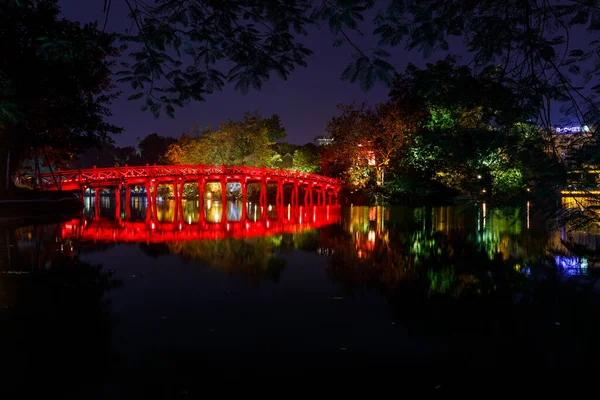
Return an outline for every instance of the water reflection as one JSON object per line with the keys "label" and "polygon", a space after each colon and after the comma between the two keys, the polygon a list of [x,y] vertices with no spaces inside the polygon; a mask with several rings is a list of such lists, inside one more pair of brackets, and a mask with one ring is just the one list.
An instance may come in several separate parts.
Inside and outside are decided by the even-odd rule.
{"label": "water reflection", "polygon": [[401,207],[351,207],[343,217],[343,227],[337,231],[326,235],[331,256],[329,273],[333,279],[344,282],[351,288],[373,285],[391,290],[405,284],[425,288],[427,293],[437,293],[458,295],[475,294],[498,290],[498,279],[517,284],[536,267],[555,265],[563,275],[586,275],[591,265],[591,247],[583,244],[598,243],[600,237],[586,232],[570,232],[568,241],[560,240],[561,231],[551,229],[551,223],[528,201],[522,207],[490,208],[485,203],[467,207],[423,207],[410,209]]}
{"label": "water reflection", "polygon": [[[250,352],[248,364],[255,368],[257,359],[273,354],[274,365],[283,365],[290,353],[310,355],[308,362],[314,364],[316,348],[323,359],[346,349],[339,365],[363,365],[354,354],[375,354],[373,359],[418,360],[446,361],[448,366],[471,357],[477,363],[536,356],[535,346],[557,349],[552,330],[547,343],[539,336],[560,324],[560,343],[573,343],[567,331],[593,335],[594,329],[569,329],[568,320],[576,313],[588,312],[579,322],[594,315],[580,291],[559,290],[562,283],[575,283],[595,275],[593,244],[599,237],[573,229],[555,230],[533,204],[500,209],[481,204],[459,207],[306,207],[258,210],[255,204],[226,203],[225,220],[217,202],[200,211],[197,201],[185,202],[177,212],[174,202],[166,200],[157,205],[158,216],[149,220],[144,197],[132,198],[130,210],[111,208],[110,198],[97,213],[87,207],[83,217],[57,223],[6,229],[0,252],[1,270],[27,272],[0,275],[15,296],[23,288],[13,281],[68,264],[81,269],[38,281],[50,289],[37,291],[44,296],[57,292],[50,306],[62,310],[61,285],[70,285],[68,293],[80,295],[86,308],[76,310],[100,321],[98,328],[90,323],[87,327],[106,332],[116,328],[112,345],[103,334],[104,347],[116,346],[122,357],[148,356],[155,365],[163,365],[163,354],[201,354],[189,364],[206,365],[205,354],[213,360],[235,360]],[[120,324],[108,325],[103,307],[98,307],[113,276],[101,273],[100,264],[123,281],[123,286],[109,294]],[[415,336],[426,345],[415,347]],[[73,281],[63,279],[72,273]],[[68,302],[77,302],[70,294]]]}
{"label": "water reflection", "polygon": [[[65,254],[73,250],[76,243],[118,243],[122,242],[167,243],[168,252],[179,254],[185,259],[210,259],[209,254],[218,254],[219,264],[230,270],[235,265],[244,265],[236,254],[246,254],[247,265],[256,265],[261,253],[266,261],[268,249],[280,248],[281,235],[296,234],[320,228],[320,239],[312,246],[318,253],[331,256],[334,264],[349,265],[365,265],[370,276],[379,270],[388,281],[412,274],[434,259],[438,263],[446,263],[445,271],[430,272],[420,271],[420,276],[427,275],[436,280],[435,274],[445,275],[447,279],[457,279],[460,275],[457,270],[473,264],[469,257],[481,257],[481,263],[500,261],[521,272],[528,270],[528,266],[558,255],[566,258],[556,259],[555,265],[574,272],[573,265],[585,265],[580,272],[595,266],[595,253],[600,243],[599,236],[563,227],[557,230],[550,229],[548,221],[528,202],[521,207],[490,209],[485,203],[467,207],[353,207],[342,209],[333,206],[317,207],[286,207],[279,209],[270,206],[264,211],[258,204],[227,201],[225,214],[221,202],[208,199],[201,211],[197,200],[183,201],[180,209],[173,200],[162,200],[157,203],[156,219],[149,214],[146,196],[132,196],[129,209],[122,203],[120,210],[115,210],[116,202],[111,197],[100,195],[100,207],[95,207],[94,197],[86,197],[83,218],[68,221],[44,230],[44,235],[53,234],[55,243],[52,247]],[[247,250],[231,243],[183,244],[196,241],[259,238],[277,236],[267,240],[270,244],[261,246],[265,249],[249,255]],[[40,246],[20,240],[23,248]],[[36,233],[28,232],[25,236],[40,235],[38,226]],[[570,256],[577,257],[579,261],[566,261]],[[359,273],[359,268],[354,267],[354,272]]]}

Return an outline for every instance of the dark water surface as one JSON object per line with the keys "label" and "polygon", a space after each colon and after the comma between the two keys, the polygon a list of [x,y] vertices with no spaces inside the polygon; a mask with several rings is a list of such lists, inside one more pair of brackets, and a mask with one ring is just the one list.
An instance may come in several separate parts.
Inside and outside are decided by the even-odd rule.
{"label": "dark water surface", "polygon": [[221,204],[214,202],[201,214],[195,201],[185,202],[180,217],[171,200],[159,203],[158,221],[147,219],[145,199],[133,197],[130,211],[116,212],[112,199],[102,197],[99,217],[94,215],[93,199],[87,199],[83,216],[52,223],[24,226],[5,226],[2,230],[0,290],[2,358],[15,371],[52,369],[62,363],[69,369],[90,369],[100,381],[113,379],[123,371],[161,371],[163,380],[204,367],[230,369],[321,367],[349,368],[515,366],[574,366],[593,365],[599,360],[596,339],[599,317],[596,293],[596,247],[599,235],[556,229],[528,203],[516,208],[490,209],[485,205],[451,207],[313,207],[261,210],[248,203],[245,222],[241,220],[241,203],[228,202],[224,220]]}

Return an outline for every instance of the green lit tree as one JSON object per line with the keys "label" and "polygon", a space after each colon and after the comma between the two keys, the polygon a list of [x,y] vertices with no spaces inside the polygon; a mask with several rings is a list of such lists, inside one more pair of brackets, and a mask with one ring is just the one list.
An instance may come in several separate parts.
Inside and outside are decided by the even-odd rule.
{"label": "green lit tree", "polygon": [[546,152],[550,143],[536,124],[522,122],[532,118],[537,110],[518,106],[519,94],[499,81],[499,69],[490,69],[476,76],[465,66],[459,66],[450,58],[419,69],[409,64],[406,73],[397,77],[390,93],[390,101],[393,106],[406,111],[419,122],[412,125],[410,149],[397,168],[401,170],[419,170],[428,179],[438,182],[466,197],[480,196],[481,192],[501,196],[511,196],[525,190],[526,186],[536,184],[541,189],[554,189],[553,185],[542,182],[543,173],[552,170],[554,174],[561,175],[559,165],[551,153]]}
{"label": "green lit tree", "polygon": [[319,152],[317,146],[311,143],[308,143],[295,150],[293,154],[293,169],[304,172],[308,172],[315,173],[320,172],[319,157]]}

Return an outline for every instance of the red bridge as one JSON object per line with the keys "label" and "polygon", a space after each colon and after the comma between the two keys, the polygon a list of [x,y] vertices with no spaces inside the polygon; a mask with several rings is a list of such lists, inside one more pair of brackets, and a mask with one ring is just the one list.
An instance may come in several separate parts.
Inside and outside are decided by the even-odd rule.
{"label": "red bridge", "polygon": [[[242,188],[242,200],[246,203],[248,186],[251,182],[260,184],[260,205],[267,207],[267,186],[273,184],[277,186],[275,204],[280,207],[284,205],[284,185],[292,186],[290,206],[300,206],[300,189],[304,192],[303,206],[313,206],[313,198],[316,193],[315,206],[337,204],[340,185],[336,179],[314,174],[282,169],[238,166],[181,165],[151,166],[133,166],[98,168],[79,170],[59,170],[40,174],[40,186],[46,190],[75,190],[81,192],[81,198],[87,189],[95,190],[97,205],[99,201],[99,189],[114,189],[118,194],[125,187],[126,204],[130,204],[131,186],[145,186],[151,215],[156,215],[156,198],[159,184],[172,185],[176,204],[183,199],[185,183],[197,183],[199,188],[199,200],[203,202],[206,183],[217,182],[221,184],[221,202],[226,204],[226,184],[231,183],[240,183]],[[118,203],[121,196],[115,196]]]}

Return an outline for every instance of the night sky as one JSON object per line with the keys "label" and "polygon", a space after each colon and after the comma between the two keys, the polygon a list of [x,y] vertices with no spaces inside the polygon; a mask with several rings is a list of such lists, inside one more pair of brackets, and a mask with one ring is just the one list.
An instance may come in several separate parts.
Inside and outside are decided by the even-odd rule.
{"label": "night sky", "polygon": [[[286,82],[282,80],[274,73],[261,91],[252,90],[246,95],[233,90],[233,85],[228,86],[221,92],[208,96],[206,102],[196,102],[176,110],[175,120],[165,115],[156,119],[148,112],[140,111],[140,101],[125,100],[132,91],[126,84],[121,87],[124,93],[112,106],[113,116],[111,122],[125,128],[125,132],[115,138],[118,145],[135,145],[136,138],[155,132],[162,135],[178,137],[196,123],[202,127],[209,124],[213,127],[224,120],[241,118],[246,110],[259,109],[264,116],[279,114],[288,133],[287,142],[301,144],[311,141],[315,136],[324,134],[325,122],[337,113],[336,105],[354,101],[374,103],[387,100],[388,89],[379,84],[366,93],[361,90],[358,83],[341,82],[340,74],[352,59],[350,46],[333,47],[333,37],[326,26],[322,30],[312,29],[308,37],[303,38],[305,45],[315,52],[308,60],[308,68],[297,68]],[[71,20],[86,22],[104,19],[103,0],[59,0],[64,16]],[[124,0],[115,0],[112,5],[107,27],[108,32],[117,31],[121,32],[130,25]],[[425,62],[420,54],[405,52],[399,47],[392,50],[393,58],[389,60],[398,70],[403,70],[409,61],[423,67]],[[372,41],[367,38],[357,43],[367,46]],[[434,57],[426,62],[435,61]]]}

